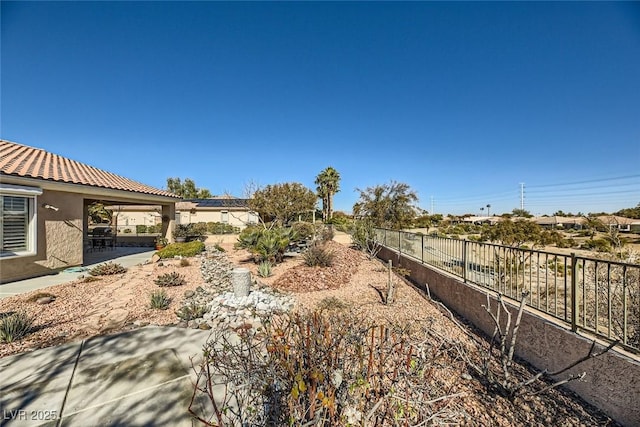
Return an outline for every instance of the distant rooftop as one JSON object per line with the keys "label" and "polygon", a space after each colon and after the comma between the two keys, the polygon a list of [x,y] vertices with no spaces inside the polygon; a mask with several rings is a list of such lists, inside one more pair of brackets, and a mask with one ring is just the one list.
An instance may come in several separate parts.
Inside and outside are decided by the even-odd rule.
{"label": "distant rooftop", "polygon": [[176,209],[184,209],[188,207],[207,208],[248,208],[249,199],[234,198],[227,196],[221,196],[223,197],[218,197],[203,199],[186,199],[176,205]]}

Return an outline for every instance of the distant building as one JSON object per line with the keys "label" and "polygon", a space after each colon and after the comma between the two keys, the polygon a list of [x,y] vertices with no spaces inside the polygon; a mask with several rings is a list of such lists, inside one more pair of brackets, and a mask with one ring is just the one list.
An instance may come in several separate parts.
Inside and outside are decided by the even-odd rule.
{"label": "distant building", "polygon": [[577,230],[582,229],[585,221],[584,217],[575,217],[553,216],[543,216],[539,217],[533,217],[529,219],[544,228],[555,229],[559,228],[564,229],[575,229]]}
{"label": "distant building", "polygon": [[250,210],[249,205],[249,199],[236,198],[231,196],[224,196],[205,199],[187,199],[180,202],[176,203],[176,222],[180,224],[216,222],[230,225],[235,227],[244,228],[248,225],[257,224],[259,220],[258,214]]}
{"label": "distant building", "polygon": [[604,215],[597,217],[602,223],[610,228],[617,228],[621,232],[636,232],[640,233],[640,219],[636,219],[623,217],[614,215]]}
{"label": "distant building", "polygon": [[[176,202],[175,219],[176,224],[204,223],[213,222],[225,224],[242,229],[249,225],[258,223],[258,215],[249,209],[249,199],[243,199],[230,196],[224,196],[204,199],[186,199]],[[114,224],[120,234],[123,230],[135,231],[137,225],[151,226],[162,223],[160,206],[138,205],[119,205],[107,207],[113,211]]]}

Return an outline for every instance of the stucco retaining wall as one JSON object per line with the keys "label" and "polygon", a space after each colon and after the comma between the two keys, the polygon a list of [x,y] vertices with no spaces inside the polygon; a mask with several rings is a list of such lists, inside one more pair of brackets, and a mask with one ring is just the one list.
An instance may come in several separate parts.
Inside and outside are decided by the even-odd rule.
{"label": "stucco retaining wall", "polygon": [[[578,394],[587,402],[599,408],[624,426],[640,426],[640,362],[631,356],[613,350],[601,356],[583,363],[559,377],[564,379],[568,374],[586,371],[587,375],[583,381],[573,381],[566,386]],[[568,328],[543,315],[525,311],[522,318],[515,354],[539,369],[548,369],[552,372],[567,366],[589,353],[593,340],[573,332]],[[488,314],[482,306],[487,304],[487,290],[465,283],[460,279],[439,271],[412,259],[401,257],[395,252],[383,247],[378,256],[382,260],[392,260],[394,265],[410,270],[410,277],[417,287],[426,290],[427,283],[431,294],[452,310],[472,323],[488,335],[493,334],[494,324]],[[517,312],[517,306],[507,304],[514,317]],[[495,296],[490,295],[491,307],[495,308],[497,303]],[[604,349],[604,345],[597,345],[598,350]]]}

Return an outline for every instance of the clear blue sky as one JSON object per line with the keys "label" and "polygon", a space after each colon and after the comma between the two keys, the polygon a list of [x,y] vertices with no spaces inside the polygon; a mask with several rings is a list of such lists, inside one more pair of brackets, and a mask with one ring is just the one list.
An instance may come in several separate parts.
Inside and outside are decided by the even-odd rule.
{"label": "clear blue sky", "polygon": [[322,169],[332,165],[342,177],[335,203],[337,210],[350,211],[361,189],[394,181],[408,183],[418,194],[422,208],[439,213],[480,213],[480,207],[491,204],[491,213],[509,212],[520,206],[521,186],[524,182],[524,207],[532,213],[614,211],[640,203],[640,2],[30,2],[1,1],[1,138],[54,152],[162,189],[168,177],[190,178],[214,194],[230,193],[242,197],[248,184],[302,183],[315,191],[314,179]]}

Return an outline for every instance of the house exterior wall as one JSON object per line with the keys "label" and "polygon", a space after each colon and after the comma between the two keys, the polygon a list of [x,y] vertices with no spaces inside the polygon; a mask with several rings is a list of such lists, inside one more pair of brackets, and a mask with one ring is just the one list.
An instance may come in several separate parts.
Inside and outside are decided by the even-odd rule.
{"label": "house exterior wall", "polygon": [[[220,209],[222,210],[196,210],[195,212],[185,211],[180,211],[180,223],[182,224],[204,222],[215,222],[226,223],[232,226],[243,228],[250,223],[257,223],[257,217],[256,215],[244,210],[240,211],[231,209],[227,210]],[[225,218],[223,212],[227,213]]]}
{"label": "house exterior wall", "polygon": [[[68,267],[81,265],[83,261],[83,195],[75,193],[69,193],[51,190],[43,190],[42,194],[37,197],[35,209],[36,213],[36,253],[30,256],[8,257],[0,258],[0,283],[49,274]],[[51,209],[43,208],[46,204],[57,207],[58,211]]]}
{"label": "house exterior wall", "polygon": [[[570,382],[566,386],[591,404],[599,408],[623,425],[634,426],[640,425],[640,407],[637,403],[640,399],[640,362],[620,352],[610,351],[597,358],[592,359],[568,371],[567,375],[584,371],[588,374],[583,381]],[[567,366],[588,354],[592,343],[591,339],[573,332],[540,315],[525,310],[518,334],[516,354],[538,369],[548,369],[553,372]],[[463,283],[460,279],[434,269],[417,261],[402,257],[387,248],[382,248],[378,255],[381,260],[392,260],[395,265],[409,270],[411,279],[417,287],[425,290],[428,283],[429,292],[449,308],[469,321],[489,336],[493,333],[494,323],[481,305],[487,305],[487,290]],[[514,316],[518,309],[510,304],[506,304]],[[497,300],[490,294],[491,306],[496,308]]]}

